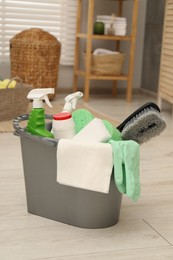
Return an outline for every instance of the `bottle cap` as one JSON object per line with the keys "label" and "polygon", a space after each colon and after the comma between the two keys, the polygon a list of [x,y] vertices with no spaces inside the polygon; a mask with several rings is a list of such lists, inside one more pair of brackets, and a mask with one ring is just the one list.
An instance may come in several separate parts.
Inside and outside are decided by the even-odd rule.
{"label": "bottle cap", "polygon": [[69,119],[73,116],[68,112],[63,112],[61,113],[60,113],[53,115],[53,119],[56,120],[64,120]]}

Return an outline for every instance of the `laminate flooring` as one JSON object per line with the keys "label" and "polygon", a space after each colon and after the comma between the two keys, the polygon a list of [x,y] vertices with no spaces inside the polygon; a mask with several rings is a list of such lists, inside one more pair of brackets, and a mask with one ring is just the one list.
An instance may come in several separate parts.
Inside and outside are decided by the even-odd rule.
{"label": "laminate flooring", "polygon": [[[0,134],[0,260],[88,260],[164,260],[173,260],[173,119],[171,113],[171,108],[168,104],[164,104],[162,113],[167,123],[165,131],[159,136],[140,146],[140,177],[142,189],[140,199],[136,202],[131,201],[125,194],[123,197],[119,223],[109,228],[97,229],[89,229],[79,228],[47,219],[27,213],[26,198],[20,143],[20,139],[11,133],[6,133]],[[155,98],[145,95],[136,95],[131,103],[127,103],[124,97],[114,98],[103,96],[92,96],[88,105],[92,108],[121,122],[132,112],[145,102],[152,101],[156,102]],[[62,94],[57,101],[52,102],[62,102],[63,96]]]}

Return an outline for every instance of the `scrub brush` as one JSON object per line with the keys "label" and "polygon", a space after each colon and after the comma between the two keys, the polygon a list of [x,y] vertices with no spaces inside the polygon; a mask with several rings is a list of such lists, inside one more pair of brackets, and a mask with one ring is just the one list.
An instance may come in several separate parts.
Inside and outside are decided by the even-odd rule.
{"label": "scrub brush", "polygon": [[133,140],[140,144],[141,144],[148,141],[152,138],[158,135],[165,129],[166,125],[166,124],[162,116],[159,108],[156,104],[152,102],[148,102],[139,108],[123,121],[117,128],[121,133],[124,140]]}

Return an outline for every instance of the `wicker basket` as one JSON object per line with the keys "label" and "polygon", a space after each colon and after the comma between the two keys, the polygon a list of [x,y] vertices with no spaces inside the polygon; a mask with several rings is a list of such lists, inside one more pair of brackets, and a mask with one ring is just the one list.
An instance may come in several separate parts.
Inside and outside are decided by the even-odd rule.
{"label": "wicker basket", "polygon": [[[32,29],[22,31],[13,37],[10,41],[10,48],[11,70],[11,77],[15,77],[17,76],[21,78],[25,84],[31,84],[35,88],[57,88],[58,74],[59,63],[61,48],[61,44],[54,36],[47,32],[37,28],[30,28]],[[48,98],[52,99],[53,95]]]}
{"label": "wicker basket", "polygon": [[[91,73],[93,73],[97,75],[118,75],[122,74],[122,71],[125,59],[125,54],[123,53],[118,53],[118,54],[100,55],[93,55],[92,53],[91,60]],[[86,62],[86,53],[84,53],[84,62]]]}
{"label": "wicker basket", "polygon": [[[29,102],[29,100],[27,100],[27,95],[32,88],[32,86],[27,84],[23,84],[22,82],[18,82],[15,88],[8,88],[8,85],[6,89],[0,89],[0,121],[6,121],[18,116],[26,113]],[[15,80],[19,80],[15,78],[12,78],[10,82],[15,79]]]}

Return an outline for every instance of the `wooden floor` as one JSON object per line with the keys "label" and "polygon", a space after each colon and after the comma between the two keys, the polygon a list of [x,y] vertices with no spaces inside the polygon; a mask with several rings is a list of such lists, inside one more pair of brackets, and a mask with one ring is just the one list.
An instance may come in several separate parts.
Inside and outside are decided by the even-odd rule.
{"label": "wooden floor", "polygon": [[[110,228],[93,230],[87,229],[82,229],[53,221],[27,213],[24,181],[20,145],[19,138],[9,133],[0,134],[0,260],[46,260],[109,260],[164,260],[173,260],[173,121],[169,107],[165,107],[163,114],[167,122],[167,129],[158,137],[154,138],[145,144],[141,145],[141,177],[142,193],[140,199],[135,203],[125,196],[123,198],[120,220],[118,224]],[[152,99],[146,96],[139,96],[134,98],[133,102],[129,104],[122,98],[115,99],[108,97],[104,98],[92,97],[89,106],[121,121],[142,104]]]}

